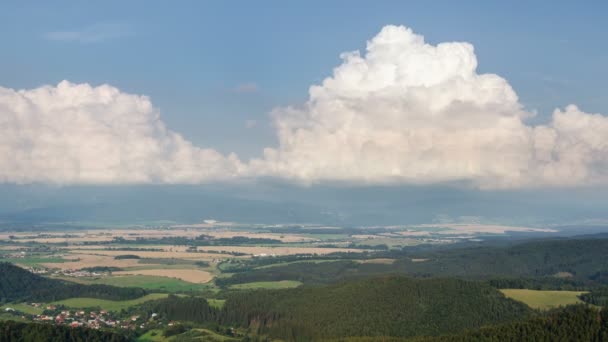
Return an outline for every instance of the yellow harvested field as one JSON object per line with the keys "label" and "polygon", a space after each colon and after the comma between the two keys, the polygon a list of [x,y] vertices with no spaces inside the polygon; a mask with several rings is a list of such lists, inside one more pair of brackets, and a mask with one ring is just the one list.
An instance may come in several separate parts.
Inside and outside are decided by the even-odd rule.
{"label": "yellow harvested field", "polygon": [[165,277],[176,278],[182,280],[193,283],[206,283],[212,280],[213,276],[211,273],[199,270],[189,269],[144,269],[146,270],[141,270],[123,271],[113,272],[114,275],[140,275],[161,276]]}
{"label": "yellow harvested field", "polygon": [[393,264],[395,261],[395,259],[383,258],[378,258],[374,259],[360,260],[357,262],[364,264]]}

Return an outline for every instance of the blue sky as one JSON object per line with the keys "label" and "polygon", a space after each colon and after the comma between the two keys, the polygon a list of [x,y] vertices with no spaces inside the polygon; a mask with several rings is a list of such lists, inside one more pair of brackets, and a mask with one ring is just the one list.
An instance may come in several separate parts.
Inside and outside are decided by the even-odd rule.
{"label": "blue sky", "polygon": [[480,72],[496,73],[509,81],[525,106],[540,113],[537,120],[542,122],[553,109],[573,102],[586,112],[608,113],[608,45],[604,43],[608,32],[608,24],[605,19],[608,8],[606,1],[587,1],[582,4],[567,1],[458,2],[396,1],[367,2],[361,1],[252,2],[242,1],[195,1],[165,2],[138,1],[70,2],[66,1],[38,2],[3,2],[0,6],[0,86],[12,88],[32,88],[45,84],[55,84],[64,79],[77,83],[110,84],[126,92],[147,95],[160,110],[167,125],[198,145],[211,146],[223,153],[236,152],[243,158],[259,155],[262,147],[276,145],[274,129],[270,125],[269,113],[274,107],[305,102],[309,85],[320,83],[339,63],[340,52],[361,49],[384,25],[393,24],[411,27],[433,44],[446,41],[467,41],[475,46]]}

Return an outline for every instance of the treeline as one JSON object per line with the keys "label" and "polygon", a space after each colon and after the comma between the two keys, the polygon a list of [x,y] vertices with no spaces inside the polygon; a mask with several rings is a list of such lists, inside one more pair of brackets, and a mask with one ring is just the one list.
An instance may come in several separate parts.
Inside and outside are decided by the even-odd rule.
{"label": "treeline", "polygon": [[524,321],[511,323],[488,327],[456,335],[439,337],[418,338],[409,341],[416,342],[466,342],[475,341],[479,342],[492,341],[577,341],[604,342],[608,341],[608,310],[604,308],[601,312],[593,308],[582,305],[573,305],[552,312],[542,317],[537,317]]}
{"label": "treeline", "polygon": [[23,323],[11,321],[0,321],[0,341],[7,342],[37,342],[41,341],[50,342],[63,342],[67,341],[76,342],[125,342],[134,340],[131,336],[120,334],[115,332],[82,328],[73,328],[48,324],[30,323]]}
{"label": "treeline", "polygon": [[220,311],[210,305],[204,298],[196,297],[183,297],[172,295],[159,300],[147,302],[141,305],[138,310],[149,317],[153,312],[161,317],[171,320],[196,322],[201,323],[210,322],[214,323],[218,321],[220,317]]}
{"label": "treeline", "polygon": [[92,267],[85,267],[81,269],[82,271],[93,272],[112,272],[121,271],[122,269],[118,267],[108,266],[96,266]]}
{"label": "treeline", "polygon": [[[359,269],[361,265],[353,261],[348,260],[327,262],[316,263],[312,262],[293,263],[266,268],[244,270],[230,277],[224,278],[215,278],[216,285],[223,287],[236,284],[251,282],[268,281],[293,280],[302,282],[306,284],[329,284],[343,279],[372,274],[382,272],[360,272]],[[375,265],[383,269],[382,265]],[[231,268],[227,271],[232,272]]]}
{"label": "treeline", "polygon": [[364,259],[370,257],[375,257],[374,254],[366,252],[356,253],[337,252],[323,255],[301,254],[286,255],[266,257],[253,257],[249,259],[230,259],[223,262],[218,267],[220,271],[228,273],[237,273],[250,271],[256,268],[271,265],[273,265],[273,267],[282,266],[295,262],[302,263],[308,262],[313,263],[321,261],[356,260]]}
{"label": "treeline", "polygon": [[140,256],[132,254],[126,254],[122,255],[117,255],[113,258],[116,260],[131,259],[140,259]]}
{"label": "treeline", "polygon": [[597,306],[601,306],[608,307],[608,287],[601,287],[603,288],[594,289],[587,293],[580,295],[579,298],[587,303],[592,304]]}
{"label": "treeline", "polygon": [[53,301],[76,297],[87,297],[112,300],[122,300],[138,298],[148,293],[140,288],[124,288],[98,284],[90,285],[76,284],[54,279],[46,278],[32,273],[19,267],[9,263],[0,263],[0,303],[4,302],[23,301]]}
{"label": "treeline", "polygon": [[575,291],[583,291],[588,289],[588,282],[566,278],[550,277],[540,277],[536,278],[492,278],[487,281],[493,287],[500,289],[520,289],[543,290],[552,290]]}

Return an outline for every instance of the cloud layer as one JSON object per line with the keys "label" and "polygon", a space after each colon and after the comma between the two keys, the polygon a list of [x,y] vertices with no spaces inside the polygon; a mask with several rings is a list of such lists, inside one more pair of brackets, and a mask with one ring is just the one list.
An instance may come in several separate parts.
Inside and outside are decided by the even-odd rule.
{"label": "cloud layer", "polygon": [[95,88],[85,84],[76,85],[65,81],[54,87],[46,86],[30,90],[17,91],[0,87],[0,182],[17,183],[43,182],[64,184],[81,183],[194,183],[231,178],[239,173],[240,163],[235,156],[225,157],[213,150],[195,147],[178,134],[167,129],[147,97],[126,94],[106,84]]}
{"label": "cloud layer", "polygon": [[551,122],[534,127],[525,123],[531,114],[524,109],[508,82],[496,74],[477,74],[477,61],[472,44],[458,42],[442,43],[435,46],[425,43],[423,37],[404,27],[387,26],[369,42],[365,53],[349,52],[342,55],[343,63],[335,68],[332,76],[311,87],[309,100],[301,107],[277,108],[273,113],[280,146],[265,149],[261,158],[243,164],[235,155],[224,156],[213,150],[196,147],[165,127],[148,98],[124,93],[108,85],[94,87],[63,82],[55,87],[49,86],[28,90],[0,89],[0,182],[19,183],[44,182],[65,184],[82,183],[196,183],[247,177],[278,177],[306,184],[337,181],[359,184],[465,182],[481,188],[513,188],[535,186],[575,186],[608,183],[608,118],[598,114],[586,114],[573,105],[554,112]]}
{"label": "cloud layer", "polygon": [[512,88],[505,79],[493,74],[476,73],[477,62],[473,46],[467,43],[443,43],[433,46],[425,43],[423,37],[402,26],[387,26],[368,43],[365,56],[356,51],[342,54],[343,63],[322,84],[310,87],[310,100],[302,107],[279,108],[274,112],[280,145],[277,149],[266,149],[264,159],[255,161],[254,165],[260,173],[290,178],[308,183],[322,180],[373,183],[409,183],[420,184],[457,181],[466,181],[483,188],[506,188],[538,185],[559,186],[604,183],[608,182],[608,118],[584,113],[571,105],[563,111],[556,110],[549,125],[532,127],[525,124],[525,118],[532,115],[524,110]]}

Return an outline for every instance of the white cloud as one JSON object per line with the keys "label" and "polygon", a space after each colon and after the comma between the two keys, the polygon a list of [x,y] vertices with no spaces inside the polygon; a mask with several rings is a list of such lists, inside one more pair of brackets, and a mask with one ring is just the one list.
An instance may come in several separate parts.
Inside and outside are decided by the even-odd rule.
{"label": "white cloud", "polygon": [[564,112],[557,110],[548,125],[533,127],[525,124],[525,118],[532,115],[524,110],[512,88],[505,79],[493,74],[476,73],[477,62],[473,46],[467,43],[442,43],[435,46],[425,43],[423,37],[404,27],[387,26],[368,43],[366,54],[362,55],[357,51],[342,54],[343,63],[322,84],[310,87],[310,100],[302,107],[278,108],[274,113],[280,147],[265,149],[264,158],[252,162],[252,168],[259,174],[270,174],[306,183],[325,181],[342,181],[358,183],[410,183],[419,184],[458,181],[472,182],[475,186],[485,188],[505,188],[531,186],[561,186],[603,183],[608,182],[608,118],[584,113],[571,105]]}
{"label": "white cloud", "polygon": [[[265,149],[263,157],[244,164],[234,155],[224,156],[214,150],[196,147],[178,134],[167,129],[148,98],[124,93],[108,85],[94,87],[63,82],[58,85],[18,91],[0,87],[0,182],[20,183],[43,182],[66,184],[80,183],[196,183],[256,176],[283,178],[306,184],[337,181],[358,184],[426,184],[442,182],[467,182],[478,188],[510,188],[544,186],[571,186],[608,184],[608,118],[599,114],[584,113],[575,106],[555,111],[549,124],[534,126],[526,124],[526,118],[534,115],[524,109],[508,82],[497,75],[476,73],[477,61],[472,44],[455,42],[432,45],[425,43],[423,37],[404,27],[387,26],[367,44],[367,53],[351,52],[342,55],[343,61],[322,84],[311,86],[309,100],[301,107],[278,108],[273,113],[280,145]],[[256,85],[249,84],[241,89],[257,89]]]}
{"label": "white cloud", "polygon": [[178,134],[167,129],[147,97],[126,94],[108,85],[93,87],[86,84],[75,85],[65,81],[55,87],[46,86],[30,90],[16,90],[0,88],[0,182],[19,183],[43,182],[64,184],[75,183],[194,183],[228,179],[237,175],[242,166],[235,156],[225,157],[213,150],[197,148]]}

